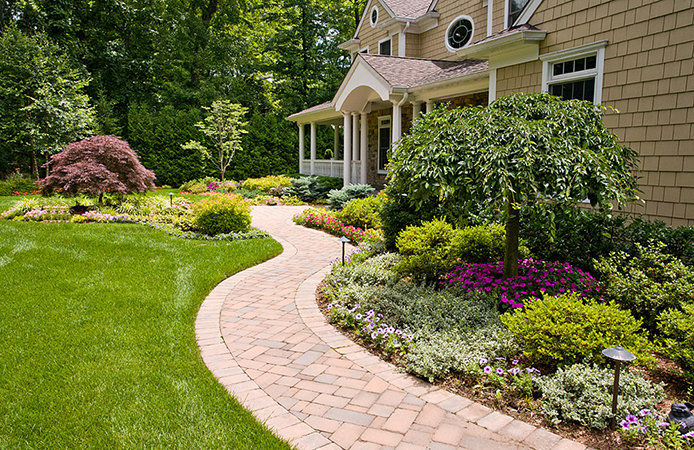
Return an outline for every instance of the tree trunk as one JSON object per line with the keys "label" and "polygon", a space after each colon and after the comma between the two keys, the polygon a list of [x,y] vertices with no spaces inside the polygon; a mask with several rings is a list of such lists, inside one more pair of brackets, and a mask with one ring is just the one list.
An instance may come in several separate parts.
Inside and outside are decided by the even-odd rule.
{"label": "tree trunk", "polygon": [[40,179],[39,178],[38,167],[38,163],[36,153],[34,149],[32,149],[31,152],[31,167],[32,177],[36,180]]}
{"label": "tree trunk", "polygon": [[519,275],[518,274],[519,240],[519,211],[514,205],[514,201],[513,196],[510,197],[507,207],[506,240],[504,262],[504,277],[507,278]]}
{"label": "tree trunk", "polygon": [[103,198],[104,194],[102,191],[99,196],[99,201],[98,199],[99,205],[101,205],[103,204]]}

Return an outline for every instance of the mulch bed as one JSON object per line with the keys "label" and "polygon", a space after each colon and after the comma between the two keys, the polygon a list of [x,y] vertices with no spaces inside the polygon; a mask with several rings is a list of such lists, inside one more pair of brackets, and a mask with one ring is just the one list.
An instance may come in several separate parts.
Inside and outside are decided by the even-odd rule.
{"label": "mulch bed", "polygon": [[[602,450],[610,450],[622,448],[626,448],[618,442],[618,431],[609,429],[601,430],[592,429],[573,423],[563,423],[555,425],[545,420],[541,411],[539,401],[527,402],[506,396],[499,401],[494,393],[477,387],[470,387],[460,382],[457,378],[452,377],[444,380],[437,380],[433,383],[449,391],[473,400],[488,407],[530,424],[547,429],[559,435],[582,443],[590,447]],[[669,410],[673,402],[691,387],[683,377],[676,363],[660,356],[656,355],[656,367],[649,370],[638,367],[634,368],[645,378],[653,382],[664,382],[666,399],[659,407],[661,413]],[[336,327],[342,334],[359,344],[375,356],[400,367],[404,365],[400,358],[384,353],[360,337],[352,331]],[[327,307],[330,303],[323,294],[324,283],[320,282],[316,292],[317,303],[324,316],[329,320],[329,315]]]}

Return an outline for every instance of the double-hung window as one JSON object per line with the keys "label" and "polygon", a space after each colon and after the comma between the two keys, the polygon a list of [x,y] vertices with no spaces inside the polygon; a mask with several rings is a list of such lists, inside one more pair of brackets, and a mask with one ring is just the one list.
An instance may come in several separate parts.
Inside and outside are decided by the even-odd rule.
{"label": "double-hung window", "polygon": [[543,62],[543,91],[568,100],[573,99],[585,100],[598,104],[602,102],[602,84],[604,65],[604,52],[607,41],[603,41],[570,49],[546,54],[539,57]]}
{"label": "double-hung window", "polygon": [[386,39],[379,42],[379,54],[382,55],[386,55],[390,56],[392,53],[392,41],[391,37]]}

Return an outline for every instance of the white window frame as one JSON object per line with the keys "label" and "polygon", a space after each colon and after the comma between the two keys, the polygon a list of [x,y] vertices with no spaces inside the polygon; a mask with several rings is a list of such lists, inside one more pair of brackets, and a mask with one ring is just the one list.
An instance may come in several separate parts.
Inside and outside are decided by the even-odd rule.
{"label": "white window frame", "polygon": [[527,23],[535,12],[539,7],[543,0],[530,0],[514,23],[509,23],[510,0],[505,0],[504,15],[504,30],[512,26],[516,26]]}
{"label": "white window frame", "polygon": [[[369,22],[371,27],[374,28],[377,24],[380,17],[380,13],[379,9],[377,5],[374,5],[370,11],[369,14]],[[372,20],[374,10],[375,11],[376,11],[377,16],[375,21]]]}
{"label": "white window frame", "polygon": [[[381,149],[380,147],[382,130],[387,130],[388,134],[390,138],[390,145],[392,146],[392,115],[386,115],[384,116],[378,116],[378,125],[377,158],[377,166],[376,166],[378,174],[387,174],[387,170],[381,170]],[[383,126],[383,122],[388,119],[388,127]]]}
{"label": "white window frame", "polygon": [[368,54],[369,52],[369,45],[368,45],[364,47],[359,49],[357,52],[358,53],[364,53]]}
{"label": "white window frame", "polygon": [[[594,78],[595,80],[594,104],[600,104],[602,101],[602,94],[604,71],[604,66],[605,48],[608,44],[608,40],[604,40],[564,50],[548,53],[540,56],[540,60],[543,62],[542,89],[543,92],[549,92],[550,85],[557,83],[563,83],[584,80]],[[565,74],[553,76],[553,64],[582,58],[596,55],[596,68]]]}
{"label": "white window frame", "polygon": [[385,55],[388,56],[393,56],[393,35],[391,35],[386,38],[378,41],[378,54],[381,55],[381,44],[390,41],[390,55]]}
{"label": "white window frame", "polygon": [[[469,46],[473,41],[475,30],[475,25],[473,20],[470,16],[466,15],[460,15],[450,22],[447,28],[444,36],[445,42],[445,46],[448,51],[452,53],[455,53],[461,49]],[[468,42],[464,46],[457,49],[454,48],[449,45],[448,39],[451,28],[455,23],[462,19],[466,19],[471,23],[472,27],[472,31],[471,36]]]}

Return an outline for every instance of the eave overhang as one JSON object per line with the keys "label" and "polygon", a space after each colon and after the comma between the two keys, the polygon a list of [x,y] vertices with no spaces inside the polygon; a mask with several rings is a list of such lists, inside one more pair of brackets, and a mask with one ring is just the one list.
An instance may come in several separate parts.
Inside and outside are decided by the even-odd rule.
{"label": "eave overhang", "polygon": [[499,68],[536,60],[539,58],[539,53],[540,43],[545,39],[547,32],[543,30],[519,30],[519,31],[488,39],[458,50],[455,54],[462,59],[480,59],[489,60],[489,68]]}

